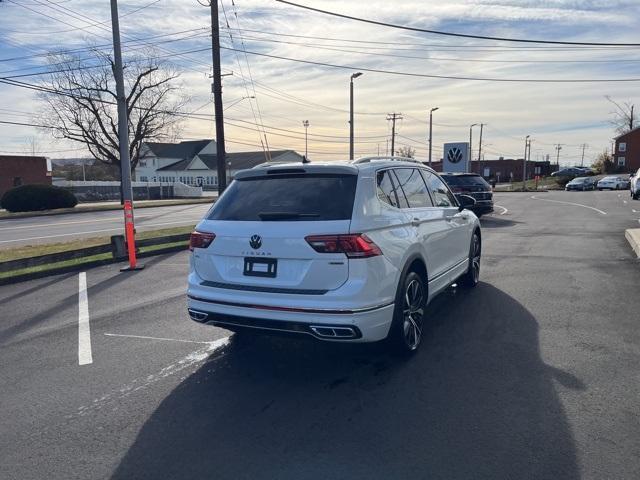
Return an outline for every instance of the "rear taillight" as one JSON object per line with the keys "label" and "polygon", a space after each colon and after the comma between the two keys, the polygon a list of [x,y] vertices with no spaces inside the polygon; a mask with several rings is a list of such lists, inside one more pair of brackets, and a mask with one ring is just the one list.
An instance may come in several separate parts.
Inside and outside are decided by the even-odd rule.
{"label": "rear taillight", "polygon": [[189,250],[193,251],[195,247],[196,248],[206,248],[212,243],[215,238],[215,234],[206,232],[194,231],[191,234],[190,239]]}
{"label": "rear taillight", "polygon": [[320,253],[343,253],[349,258],[367,258],[382,255],[380,248],[368,237],[364,234],[347,234],[343,235],[325,235],[309,236],[305,238],[311,247],[316,251]]}

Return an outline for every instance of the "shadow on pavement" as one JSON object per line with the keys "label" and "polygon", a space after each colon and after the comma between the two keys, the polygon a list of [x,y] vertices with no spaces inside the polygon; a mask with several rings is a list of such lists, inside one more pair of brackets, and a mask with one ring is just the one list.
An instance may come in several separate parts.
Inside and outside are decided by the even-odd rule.
{"label": "shadow on pavement", "polygon": [[554,386],[554,379],[567,388],[582,390],[586,387],[572,375],[544,364],[539,355],[538,326],[534,317],[514,299],[486,283],[471,291],[450,290],[431,303],[426,342],[416,357],[403,361],[385,354],[380,345],[346,346],[264,337],[238,337],[223,355],[212,358],[171,392],[148,419],[112,477],[116,479],[147,478],[284,479],[336,478],[381,479],[578,479],[579,473],[573,438]]}
{"label": "shadow on pavement", "polygon": [[480,219],[481,224],[482,228],[495,228],[510,227],[522,222],[519,222],[500,217],[490,216],[483,215]]}
{"label": "shadow on pavement", "polygon": [[[19,323],[0,330],[0,346],[6,346],[14,342],[16,337],[38,326],[51,317],[77,305],[78,299],[77,282],[70,291],[69,295],[61,299],[52,305],[39,311],[30,317],[22,319]],[[111,275],[104,279],[97,282],[90,280],[87,292],[89,299],[132,278],[132,275],[138,275],[145,271],[135,272],[122,272],[118,270],[127,264],[123,262],[114,264],[102,268],[108,268]],[[63,275],[57,275],[52,279],[43,283],[38,283],[33,287],[0,301],[0,305],[13,300],[19,299],[23,301],[25,296],[36,293],[38,298],[33,301],[46,297],[42,290],[49,286],[53,285],[73,277],[77,277],[80,272],[75,272]],[[178,255],[184,252],[176,252],[142,259],[139,263],[149,267]],[[49,305],[46,301],[42,305]]]}

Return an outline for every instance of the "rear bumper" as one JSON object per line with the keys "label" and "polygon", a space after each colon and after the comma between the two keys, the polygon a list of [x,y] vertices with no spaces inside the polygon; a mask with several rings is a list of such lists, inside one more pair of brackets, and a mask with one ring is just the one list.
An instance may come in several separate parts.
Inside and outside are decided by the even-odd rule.
{"label": "rear bumper", "polygon": [[350,310],[338,309],[291,309],[287,307],[279,307],[222,302],[188,295],[188,309],[190,317],[196,322],[232,329],[250,329],[281,333],[308,335],[325,341],[374,342],[386,338],[392,321],[394,304],[379,305]]}
{"label": "rear bumper", "polygon": [[484,214],[488,213],[493,212],[494,208],[493,200],[479,200],[481,201],[476,201],[476,203],[471,209],[474,213],[479,214]]}

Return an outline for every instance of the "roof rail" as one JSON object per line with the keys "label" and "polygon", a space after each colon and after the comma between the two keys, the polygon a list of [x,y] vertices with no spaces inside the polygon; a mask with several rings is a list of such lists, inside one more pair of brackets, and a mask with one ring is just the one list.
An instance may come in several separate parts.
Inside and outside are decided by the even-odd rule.
{"label": "roof rail", "polygon": [[350,162],[353,164],[357,164],[368,163],[378,161],[396,161],[416,163],[422,164],[423,163],[415,159],[406,157],[390,156],[372,156],[368,157],[361,157]]}

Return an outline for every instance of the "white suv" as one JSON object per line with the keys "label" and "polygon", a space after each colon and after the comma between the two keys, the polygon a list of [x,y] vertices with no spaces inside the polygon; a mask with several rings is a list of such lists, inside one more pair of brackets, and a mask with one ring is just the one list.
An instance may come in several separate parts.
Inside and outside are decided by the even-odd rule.
{"label": "white suv", "polygon": [[463,206],[474,206],[474,198],[454,195],[435,172],[419,163],[397,158],[363,158],[350,163],[265,165],[239,172],[232,183],[197,226],[191,237],[191,254],[188,282],[188,310],[192,320],[237,331],[256,329],[304,334],[323,340],[350,342],[372,342],[387,338],[393,347],[405,352],[415,351],[421,343],[423,322],[429,317],[425,307],[434,296],[455,282],[471,288],[478,283],[481,252],[481,230],[477,217]]}

